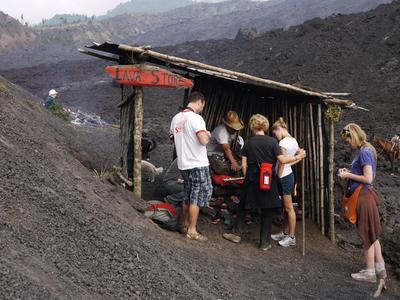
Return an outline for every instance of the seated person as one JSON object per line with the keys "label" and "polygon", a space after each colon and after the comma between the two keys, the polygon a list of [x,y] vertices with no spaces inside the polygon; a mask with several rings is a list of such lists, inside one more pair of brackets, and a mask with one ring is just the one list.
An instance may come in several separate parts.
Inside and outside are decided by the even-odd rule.
{"label": "seated person", "polygon": [[178,168],[177,159],[174,160],[169,167],[165,173],[163,179],[163,186],[166,191],[167,195],[165,199],[167,203],[168,202],[176,206],[180,205],[183,200],[185,195],[184,192],[183,178],[182,178],[180,170]]}
{"label": "seated person", "polygon": [[[213,171],[220,174],[223,173],[228,174],[230,170],[236,175],[240,172],[241,167],[237,160],[241,149],[244,143],[243,138],[239,135],[239,131],[244,128],[243,122],[235,111],[228,111],[222,123],[214,129],[211,134],[211,140],[207,147],[208,156],[210,157],[210,163]],[[224,156],[228,161],[229,167],[223,171],[216,171],[214,162],[217,160],[222,161]]]}

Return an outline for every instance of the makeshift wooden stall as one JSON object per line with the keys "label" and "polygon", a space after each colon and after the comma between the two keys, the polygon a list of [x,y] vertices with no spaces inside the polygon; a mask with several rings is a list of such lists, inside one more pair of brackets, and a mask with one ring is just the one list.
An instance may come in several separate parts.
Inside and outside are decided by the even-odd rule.
{"label": "makeshift wooden stall", "polygon": [[[83,53],[127,65],[141,62],[169,69],[173,73],[181,75],[194,81],[193,91],[201,91],[205,96],[207,101],[203,116],[210,130],[220,124],[225,113],[229,110],[235,110],[247,125],[251,115],[258,113],[265,115],[271,123],[282,116],[289,126],[289,130],[298,141],[300,146],[306,150],[307,156],[303,163],[296,166],[296,180],[302,204],[304,227],[304,219],[306,215],[320,227],[322,233],[325,234],[329,231],[333,242],[335,237],[334,220],[333,177],[334,167],[334,144],[333,129],[334,119],[328,118],[329,126],[326,126],[325,114],[328,107],[357,107],[352,101],[335,98],[335,96],[347,96],[347,94],[324,93],[302,87],[281,83],[234,71],[221,68],[190,60],[172,56],[157,52],[145,47],[139,47],[106,43],[87,46],[87,50],[79,49]],[[130,87],[122,86],[121,117],[121,143],[125,149],[121,154],[121,166],[126,168],[133,154],[126,150],[133,130],[130,126],[135,120],[132,107],[135,92]],[[249,132],[243,132],[242,135],[245,139]]]}

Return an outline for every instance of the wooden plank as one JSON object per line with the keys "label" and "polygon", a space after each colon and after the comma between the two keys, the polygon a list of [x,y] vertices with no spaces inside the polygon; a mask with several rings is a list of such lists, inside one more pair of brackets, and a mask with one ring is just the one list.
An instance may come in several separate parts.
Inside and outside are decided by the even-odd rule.
{"label": "wooden plank", "polygon": [[214,75],[247,81],[250,81],[259,85],[284,91],[301,94],[317,98],[327,103],[333,102],[339,105],[350,106],[353,102],[350,100],[344,100],[331,97],[318,92],[314,92],[299,88],[289,84],[281,83],[265,79],[239,72],[237,72],[190,60],[177,57],[138,47],[129,46],[129,45],[120,44],[118,48],[124,51],[130,52],[144,56],[149,56],[179,65],[189,69],[192,67],[198,68],[204,70],[213,72],[212,75]]}
{"label": "wooden plank", "polygon": [[161,68],[148,65],[144,64],[137,64],[135,65],[125,65],[107,66],[104,70],[112,76],[114,80],[121,84],[125,85],[129,85],[149,87],[174,88],[193,88],[193,81],[182,76]]}

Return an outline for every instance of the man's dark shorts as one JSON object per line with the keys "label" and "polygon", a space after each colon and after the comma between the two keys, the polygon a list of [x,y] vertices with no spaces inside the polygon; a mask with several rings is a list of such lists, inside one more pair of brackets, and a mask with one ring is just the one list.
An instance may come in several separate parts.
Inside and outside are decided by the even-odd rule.
{"label": "man's dark shorts", "polygon": [[284,177],[280,178],[282,190],[282,194],[285,195],[293,195],[294,189],[294,174],[292,173],[289,174]]}
{"label": "man's dark shorts", "polygon": [[205,167],[195,168],[187,170],[181,170],[182,178],[183,176],[184,182],[185,202],[192,205],[196,205],[200,207],[204,207],[208,206],[209,201],[211,197],[213,190],[210,173],[209,166]]}

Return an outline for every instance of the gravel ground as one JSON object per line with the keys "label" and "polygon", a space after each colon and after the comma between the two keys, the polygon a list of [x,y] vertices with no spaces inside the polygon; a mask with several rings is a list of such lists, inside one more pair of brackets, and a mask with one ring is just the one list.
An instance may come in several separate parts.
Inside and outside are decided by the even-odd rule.
{"label": "gravel ground", "polygon": [[[43,111],[38,98],[2,79],[0,83],[0,181],[0,261],[0,299],[75,299],[79,298],[102,299],[123,299],[127,298],[150,299],[173,298],[180,299],[258,299],[265,298],[288,299],[320,298],[339,299],[365,299],[373,290],[373,285],[352,282],[348,274],[363,267],[361,253],[354,230],[345,226],[339,227],[342,238],[341,248],[332,246],[311,224],[307,224],[307,255],[303,259],[300,247],[289,249],[274,247],[270,253],[261,253],[255,248],[256,235],[251,235],[240,245],[233,245],[221,239],[224,227],[209,225],[206,218],[201,221],[202,231],[210,237],[210,242],[203,245],[189,242],[177,234],[163,231],[148,222],[132,207],[133,201],[130,193],[93,177],[92,168],[99,170],[115,163],[118,152],[118,131],[113,128],[94,129],[71,126]],[[322,20],[317,19],[287,30],[275,30],[248,42],[226,40],[186,43],[163,51],[286,82],[299,81],[322,90],[351,91],[357,104],[369,108],[371,112],[347,111],[337,128],[350,121],[355,121],[376,135],[391,136],[399,127],[399,51],[400,1],[395,1],[392,5],[382,6],[371,12]],[[85,60],[14,70],[2,71],[2,75],[43,99],[49,88],[61,89],[61,101],[68,105],[97,113],[110,122],[118,122],[119,90],[111,85],[103,72],[104,64],[98,60]],[[158,151],[152,153],[152,162],[165,167],[168,163],[171,148],[166,139],[169,121],[181,103],[182,93],[170,90],[145,90],[145,131],[159,141]],[[383,199],[382,212],[385,229],[383,244],[386,257],[391,260],[392,272],[400,274],[400,219],[400,207],[397,195],[400,178],[398,174],[392,175],[385,160],[380,160],[378,166],[377,184]],[[336,146],[336,164],[348,163],[351,155],[339,141]],[[384,299],[400,298],[399,283],[393,276]],[[160,197],[161,187],[144,183],[145,199]]]}

